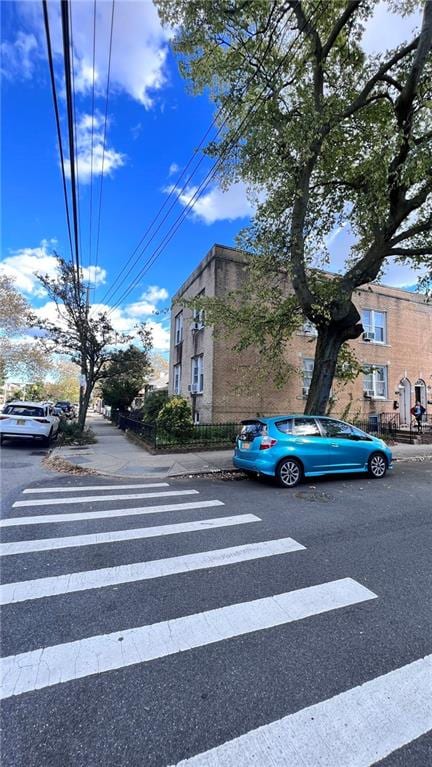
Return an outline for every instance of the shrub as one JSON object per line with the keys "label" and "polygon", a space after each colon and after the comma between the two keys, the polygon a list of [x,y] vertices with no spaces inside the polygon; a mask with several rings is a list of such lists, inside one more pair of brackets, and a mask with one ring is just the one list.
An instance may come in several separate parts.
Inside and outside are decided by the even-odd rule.
{"label": "shrub", "polygon": [[88,428],[81,432],[77,421],[71,421],[61,420],[59,428],[59,439],[62,444],[94,444],[97,440],[92,430]]}
{"label": "shrub", "polygon": [[172,396],[162,408],[157,418],[158,436],[163,440],[169,437],[174,438],[178,442],[187,441],[193,432],[192,412],[189,404],[186,399],[180,396]]}
{"label": "shrub", "polygon": [[168,394],[167,390],[156,390],[149,393],[146,397],[143,405],[139,412],[139,417],[143,422],[152,424],[156,422],[161,411],[164,406],[168,401]]}

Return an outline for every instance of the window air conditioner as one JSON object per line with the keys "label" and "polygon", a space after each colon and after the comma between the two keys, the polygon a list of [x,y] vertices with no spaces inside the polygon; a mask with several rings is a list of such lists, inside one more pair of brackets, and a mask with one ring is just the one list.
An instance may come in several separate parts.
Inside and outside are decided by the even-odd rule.
{"label": "window air conditioner", "polygon": [[372,341],[375,339],[375,335],[374,332],[366,331],[368,332],[364,332],[362,337],[364,341]]}
{"label": "window air conditioner", "polygon": [[302,389],[302,393],[303,397],[307,397],[309,393],[310,387],[303,387]]}
{"label": "window air conditioner", "polygon": [[364,390],[364,396],[368,398],[373,398],[375,393],[374,394],[374,390],[369,389],[365,389],[367,390]]}
{"label": "window air conditioner", "polygon": [[196,331],[200,329],[200,323],[197,321],[193,321],[191,324],[191,330],[192,332]]}
{"label": "window air conditioner", "polygon": [[194,383],[195,384],[191,384],[188,388],[191,393],[194,394],[198,393],[198,384]]}

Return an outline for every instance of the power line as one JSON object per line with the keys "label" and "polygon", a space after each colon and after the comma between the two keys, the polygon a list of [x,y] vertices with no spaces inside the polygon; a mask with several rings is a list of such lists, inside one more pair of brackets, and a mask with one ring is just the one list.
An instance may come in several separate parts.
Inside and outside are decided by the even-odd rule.
{"label": "power line", "polygon": [[47,0],[42,0],[44,22],[47,45],[48,60],[52,93],[54,108],[61,165],[62,181],[68,233],[70,248],[71,259],[73,260],[73,255],[74,251],[72,241],[71,223],[70,219],[69,204],[66,181],[65,168],[65,163],[59,113],[54,71],[49,21]]}
{"label": "power line", "polygon": [[73,33],[72,2],[69,0],[69,14],[70,34],[71,68],[72,92],[72,108],[73,112],[75,160],[76,164],[77,207],[78,215],[78,227],[79,251],[81,254],[81,269],[84,265],[83,260],[83,254],[81,232],[81,214],[80,193],[79,170],[78,132],[77,127],[76,93],[75,88],[74,54]]}
{"label": "power line", "polygon": [[[105,293],[101,301],[103,303],[114,296],[118,291],[120,286],[115,288],[120,279],[125,280],[129,275],[136,265],[145,251],[149,246],[167,218],[169,214],[182,195],[186,190],[191,180],[205,158],[203,154],[180,189],[179,184],[191,165],[197,153],[205,143],[210,132],[224,112],[224,108],[220,107],[199,143],[176,182],[157,213],[150,223],[140,241],[126,262],[123,268],[117,275],[110,287]],[[167,205],[175,192],[175,197],[168,210],[144,248],[135,259],[125,274],[124,269],[128,266],[148,235]],[[257,71],[259,66],[263,63],[266,54],[269,48],[270,43],[268,41],[263,59],[257,61],[257,66],[254,73],[251,74],[244,87],[244,93],[245,93]],[[229,117],[229,111],[219,127],[213,139],[213,142],[219,136]],[[282,14],[276,21],[274,28],[275,29],[286,11],[284,10]],[[292,17],[292,12],[283,26],[284,31]],[[261,38],[257,50],[258,53],[265,39]]]}
{"label": "power line", "polygon": [[[90,180],[90,196],[89,219],[89,268],[91,264],[92,248],[92,225],[93,203],[93,158],[94,136],[95,104],[95,64],[96,42],[96,4],[97,0],[94,0],[93,9],[93,50],[92,73],[92,106],[91,117],[92,121],[91,126],[91,157]],[[88,284],[90,287],[90,269],[89,272],[89,277]]]}
{"label": "power line", "polygon": [[[215,176],[224,157],[235,144],[256,105],[260,100],[265,91],[268,86],[264,86],[242,120],[240,124],[237,128],[234,135],[222,153],[220,158],[214,164],[204,179],[199,185],[191,199],[169,229],[162,242],[151,254],[133,282],[130,287],[126,289],[120,297],[111,308],[108,315],[128,296],[137,285],[143,275],[155,262],[194,206],[204,190]],[[313,16],[317,11],[323,0],[319,0],[318,4],[308,19],[306,19],[302,27],[298,32],[285,54],[273,73],[270,79],[274,78],[285,63],[288,56],[291,52],[293,47],[306,27],[311,21]]]}
{"label": "power line", "polygon": [[97,280],[97,273],[99,250],[100,228],[101,219],[102,197],[104,173],[105,152],[106,144],[107,121],[108,115],[109,93],[110,84],[111,66],[113,33],[115,4],[115,0],[112,0],[110,35],[108,63],[106,97],[103,140],[101,178],[99,198],[98,216],[95,263],[94,272],[94,278],[93,297],[95,296]]}
{"label": "power line", "polygon": [[61,7],[62,29],[65,79],[69,144],[70,169],[71,175],[71,186],[73,217],[75,248],[76,282],[79,296],[80,288],[80,268],[79,245],[78,222],[77,197],[75,170],[74,141],[74,128],[72,98],[70,47],[69,26],[68,4],[67,0],[61,0]]}

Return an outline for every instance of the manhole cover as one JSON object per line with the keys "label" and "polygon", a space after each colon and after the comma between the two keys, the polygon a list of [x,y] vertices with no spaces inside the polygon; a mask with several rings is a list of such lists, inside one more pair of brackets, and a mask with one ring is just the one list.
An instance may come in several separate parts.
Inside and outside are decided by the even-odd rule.
{"label": "manhole cover", "polygon": [[333,501],[333,496],[325,492],[313,491],[315,492],[300,491],[295,494],[297,498],[305,501],[312,502],[316,502],[327,503]]}

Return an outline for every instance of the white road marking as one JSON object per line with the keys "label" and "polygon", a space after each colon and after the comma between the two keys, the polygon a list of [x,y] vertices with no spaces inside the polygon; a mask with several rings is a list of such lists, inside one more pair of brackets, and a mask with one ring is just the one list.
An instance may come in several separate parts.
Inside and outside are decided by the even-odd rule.
{"label": "white road marking", "polygon": [[159,623],[92,637],[72,642],[39,649],[1,659],[1,696],[5,698],[64,682],[145,662],[249,633],[281,625],[313,615],[376,598],[375,594],[350,578],[339,580],[265,598],[232,605]]}
{"label": "white road marking", "polygon": [[216,500],[209,500],[207,501],[201,501],[131,508],[126,508],[110,510],[56,514],[41,515],[24,517],[14,517],[0,520],[0,528],[28,525],[36,525],[49,523],[70,522],[85,520],[92,520],[104,518],[125,517],[129,516],[151,514],[165,512],[186,510],[206,508],[225,505],[222,501]]}
{"label": "white road marking", "polygon": [[157,483],[143,483],[135,484],[113,485],[105,485],[83,486],[75,485],[71,487],[54,487],[32,488],[22,490],[23,494],[30,494],[61,493],[66,493],[82,491],[95,491],[125,489],[162,487],[170,485],[166,482],[159,482]]}
{"label": "white road marking", "polygon": [[92,496],[55,499],[35,499],[23,501],[16,501],[12,507],[44,506],[51,505],[58,505],[97,502],[106,501],[129,500],[187,495],[198,494],[198,490],[179,490],[159,492],[143,493],[118,495]]}
{"label": "white road marking", "polygon": [[255,543],[145,562],[141,562],[120,566],[73,573],[63,575],[0,585],[0,604],[7,604],[115,585],[157,578],[187,572],[216,567],[304,550],[303,546],[291,538],[281,539]]}
{"label": "white road marking", "polygon": [[432,729],[432,655],[423,658],[317,704],[310,706],[279,720],[263,726],[194,757],[181,761],[176,767],[290,767],[316,765],[320,767],[369,767]]}
{"label": "white road marking", "polygon": [[260,521],[260,518],[252,514],[242,514],[231,516],[201,520],[190,522],[126,530],[105,532],[65,537],[48,538],[2,543],[0,545],[0,556],[4,556],[82,546],[116,542],[135,539],[148,538],[180,533],[209,529]]}

